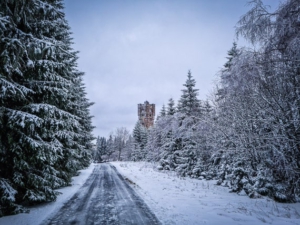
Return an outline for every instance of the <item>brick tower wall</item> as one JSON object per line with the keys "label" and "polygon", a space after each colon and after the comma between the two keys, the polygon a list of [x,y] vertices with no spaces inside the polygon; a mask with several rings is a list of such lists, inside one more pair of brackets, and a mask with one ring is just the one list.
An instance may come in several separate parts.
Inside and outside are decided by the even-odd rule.
{"label": "brick tower wall", "polygon": [[155,104],[149,104],[148,100],[147,102],[146,100],[144,104],[138,104],[138,115],[140,123],[147,128],[152,127],[154,123],[155,113]]}

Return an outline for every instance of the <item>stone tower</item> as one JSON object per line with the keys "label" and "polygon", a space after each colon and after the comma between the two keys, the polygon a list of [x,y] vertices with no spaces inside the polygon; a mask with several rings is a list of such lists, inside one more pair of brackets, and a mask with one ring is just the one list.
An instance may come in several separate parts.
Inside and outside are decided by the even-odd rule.
{"label": "stone tower", "polygon": [[147,128],[152,127],[154,123],[155,113],[155,104],[149,104],[149,102],[147,101],[145,101],[144,104],[138,104],[138,115],[140,123]]}

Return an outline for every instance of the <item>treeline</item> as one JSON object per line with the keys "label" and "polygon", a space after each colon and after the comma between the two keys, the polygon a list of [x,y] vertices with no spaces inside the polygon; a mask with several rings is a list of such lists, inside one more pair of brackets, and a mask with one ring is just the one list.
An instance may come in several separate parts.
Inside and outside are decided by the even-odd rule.
{"label": "treeline", "polygon": [[137,139],[137,125],[133,133],[133,148],[131,152],[139,151],[139,156],[133,160],[145,160],[159,162],[159,169],[176,171],[180,175],[203,179],[217,179],[219,185],[227,186],[234,192],[244,192],[253,198],[265,195],[282,202],[294,202],[299,201],[300,189],[300,31],[300,4],[298,0],[286,0],[275,12],[270,13],[260,0],[254,0],[252,9],[241,18],[237,26],[237,35],[244,37],[255,45],[255,49],[245,48],[238,48],[235,43],[228,53],[227,62],[218,75],[219,80],[212,97],[205,102],[198,99],[198,91],[195,87],[196,82],[189,71],[181,97],[176,106],[171,98],[167,106],[163,108],[154,126],[147,133],[146,137]]}
{"label": "treeline", "polygon": [[124,127],[118,128],[110,134],[108,140],[104,137],[98,137],[96,142],[96,146],[94,150],[93,156],[93,160],[96,162],[121,161],[138,161],[145,160],[147,153],[145,147],[147,143],[148,134],[148,130],[138,122],[137,122],[132,134]]}
{"label": "treeline", "polygon": [[59,193],[54,190],[60,187],[70,185],[72,176],[76,175],[78,170],[88,166],[92,158],[91,149],[92,133],[91,117],[89,111],[91,104],[86,98],[85,88],[82,81],[83,73],[77,70],[77,53],[71,48],[72,40],[70,36],[70,29],[64,15],[62,0],[0,0],[0,7],[0,216],[27,211],[23,207],[42,202],[54,201]]}

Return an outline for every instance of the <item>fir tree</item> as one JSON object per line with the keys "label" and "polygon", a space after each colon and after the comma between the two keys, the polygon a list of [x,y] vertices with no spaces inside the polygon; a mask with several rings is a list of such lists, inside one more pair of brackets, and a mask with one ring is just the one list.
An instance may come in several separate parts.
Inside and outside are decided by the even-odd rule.
{"label": "fir tree", "polygon": [[174,100],[171,98],[170,97],[169,101],[166,114],[169,115],[174,115],[176,111]]}
{"label": "fir tree", "polygon": [[184,88],[185,86],[186,88],[182,90],[182,94],[178,105],[178,111],[183,114],[189,116],[193,115],[194,116],[199,116],[200,112],[200,102],[197,97],[198,93],[198,89],[195,89],[196,82],[192,77],[191,71],[188,71],[188,77],[185,84],[183,84]]}
{"label": "fir tree", "polygon": [[157,120],[159,120],[161,118],[166,116],[166,111],[164,103],[163,105],[159,115],[157,116]]}
{"label": "fir tree", "polygon": [[107,155],[106,153],[107,157],[107,160],[110,161],[112,160],[112,156],[114,152],[114,143],[113,136],[114,135],[110,134],[108,139],[107,140]]}
{"label": "fir tree", "polygon": [[145,159],[146,155],[144,149],[147,143],[147,129],[138,121],[135,126],[133,130],[133,136],[135,144],[135,150],[133,153],[133,158],[136,160],[140,160]]}
{"label": "fir tree", "polygon": [[[0,200],[1,205],[0,214],[14,213],[18,211],[17,203],[30,204],[47,201],[56,200],[57,192],[53,189],[70,184],[71,178],[77,170],[87,166],[90,160],[90,149],[92,137],[91,133],[92,127],[88,109],[90,105],[82,88],[81,73],[76,70],[76,52],[72,51],[70,33],[63,11],[63,4],[61,0],[52,1],[48,0],[36,1],[31,0],[25,1],[11,1],[5,0],[0,2],[0,60],[1,64],[0,73],[0,88],[1,103],[0,118],[1,122],[0,141],[0,179],[1,183],[0,192],[5,197]],[[12,170],[7,170],[8,166]]]}
{"label": "fir tree", "polygon": [[232,47],[228,52],[227,54],[229,55],[226,57],[228,60],[224,65],[224,69],[227,70],[225,69],[230,69],[231,65],[232,67],[232,62],[233,58],[234,58],[238,56],[238,52],[239,52],[237,47],[237,43],[235,42],[233,42],[233,46]]}
{"label": "fir tree", "polygon": [[105,137],[100,137],[98,136],[96,143],[96,150],[94,156],[94,161],[101,162],[105,159],[104,158],[103,156],[107,154],[107,142]]}
{"label": "fir tree", "polygon": [[205,101],[204,103],[203,110],[204,114],[207,116],[212,112],[212,107],[209,103],[209,101]]}

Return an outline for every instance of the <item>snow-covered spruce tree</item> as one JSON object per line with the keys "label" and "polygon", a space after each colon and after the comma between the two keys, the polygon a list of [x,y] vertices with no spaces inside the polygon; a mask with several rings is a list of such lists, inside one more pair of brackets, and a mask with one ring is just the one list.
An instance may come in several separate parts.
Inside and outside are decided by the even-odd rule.
{"label": "snow-covered spruce tree", "polygon": [[159,161],[159,155],[161,144],[160,140],[161,140],[160,136],[156,127],[157,122],[162,119],[164,118],[161,118],[155,122],[154,126],[149,129],[148,134],[147,143],[145,147],[146,156],[146,160],[151,162],[155,162]]}
{"label": "snow-covered spruce tree", "polygon": [[159,157],[160,159],[160,164],[162,169],[169,170],[175,170],[178,166],[178,162],[176,159],[181,156],[180,155],[183,148],[182,143],[182,138],[184,133],[182,129],[181,130],[182,121],[184,116],[180,113],[177,113],[172,116],[167,116],[163,119],[165,120],[158,121],[158,125],[160,125],[159,129],[161,133],[162,139],[162,145],[161,147],[162,151]]}
{"label": "snow-covered spruce tree", "polygon": [[[238,107],[238,102],[248,102],[244,95],[241,93],[237,94],[234,90],[239,89],[240,85],[238,82],[239,79],[234,76],[239,76],[238,72],[235,75],[232,71],[232,67],[236,65],[236,58],[238,57],[240,50],[238,50],[237,45],[234,43],[232,48],[228,52],[228,59],[220,73],[221,80],[216,91],[215,98],[215,104],[216,106],[213,113],[213,120],[209,120],[212,129],[208,136],[212,143],[210,144],[214,146],[214,150],[211,160],[211,164],[208,172],[213,172],[217,177],[219,179],[218,184],[226,185],[231,182],[224,179],[233,177],[228,175],[231,175],[232,170],[227,169],[233,165],[232,157],[238,160],[241,155],[244,156],[242,149],[237,148],[239,139],[239,133],[240,127],[236,131],[235,129],[241,120],[243,122],[244,109]],[[252,110],[250,106],[246,106],[245,110]],[[243,107],[246,105],[240,105]],[[241,126],[243,126],[242,122]]]}
{"label": "snow-covered spruce tree", "polygon": [[161,118],[166,116],[166,109],[164,103],[159,114],[157,117],[157,120],[161,119]]}
{"label": "snow-covered spruce tree", "polygon": [[107,161],[111,161],[113,160],[112,156],[113,158],[114,150],[115,152],[114,145],[113,135],[112,132],[109,136],[109,138],[107,140],[107,150],[106,157]]}
{"label": "snow-covered spruce tree", "polygon": [[135,126],[133,130],[134,146],[135,146],[133,151],[132,154],[132,159],[135,161],[144,160],[146,157],[145,147],[147,143],[147,134],[148,136],[147,128],[146,128],[138,121]]}
{"label": "snow-covered spruce tree", "polygon": [[212,106],[210,104],[208,100],[206,100],[203,107],[204,111],[205,114],[209,115],[213,110],[212,111]]}
{"label": "snow-covered spruce tree", "polygon": [[[175,112],[175,107],[174,100],[170,97],[167,109],[164,108],[162,111],[165,112],[163,117],[159,117],[155,123],[153,128],[151,128],[148,135],[148,139],[146,147],[147,156],[147,160],[149,161],[153,161],[157,162],[161,160],[163,155],[164,147],[163,146],[168,142],[172,132],[171,125],[173,117],[176,111]],[[166,158],[167,154],[168,155],[167,151],[163,158]]]}
{"label": "snow-covered spruce tree", "polygon": [[166,116],[166,111],[164,103],[160,112],[160,117],[162,117]]}
{"label": "snow-covered spruce tree", "polygon": [[201,177],[208,179],[212,179],[216,177],[216,172],[211,166],[211,162],[212,164],[211,158],[216,150],[220,150],[216,146],[215,142],[217,141],[215,135],[215,110],[208,101],[205,101],[201,118],[198,119],[195,124],[192,128],[190,132],[192,141],[193,140],[196,145],[196,154],[197,162],[192,172],[192,177]]}
{"label": "snow-covered spruce tree", "polygon": [[184,85],[182,85],[186,88],[182,90],[182,94],[178,106],[178,113],[174,117],[177,121],[178,126],[176,131],[173,130],[172,144],[167,146],[171,147],[172,156],[168,156],[172,161],[171,165],[174,165],[174,169],[182,176],[191,175],[194,167],[196,163],[196,147],[197,145],[194,139],[194,134],[193,130],[195,125],[202,113],[200,102],[197,97],[198,93],[198,89],[195,89],[196,81],[193,79],[190,71],[188,71],[187,79]]}
{"label": "snow-covered spruce tree", "polygon": [[92,144],[91,142],[94,138],[91,133],[93,129],[92,122],[91,123],[92,116],[90,116],[89,107],[94,104],[90,102],[86,98],[85,88],[82,82],[83,73],[76,70],[76,61],[77,57],[74,54],[73,63],[75,64],[72,64],[74,77],[72,80],[73,85],[69,87],[68,95],[69,103],[63,110],[67,111],[76,117],[78,122],[76,130],[68,131],[64,131],[64,133],[59,132],[57,136],[58,140],[62,143],[64,143],[64,157],[58,160],[58,165],[63,169],[61,170],[66,171],[70,174],[76,174],[78,169],[88,166],[92,157],[91,148],[92,150]]}
{"label": "snow-covered spruce tree", "polygon": [[166,114],[169,115],[174,115],[176,113],[176,109],[174,101],[171,97],[169,100],[167,109]]}
{"label": "snow-covered spruce tree", "polygon": [[184,85],[185,89],[182,89],[182,94],[179,100],[178,107],[178,111],[183,114],[187,116],[200,116],[201,112],[201,104],[198,98],[197,99],[199,89],[195,89],[196,82],[193,78],[191,72],[192,71],[188,71],[187,79]]}
{"label": "snow-covered spruce tree", "polygon": [[107,142],[105,137],[100,137],[98,136],[96,143],[96,149],[94,155],[93,160],[97,162],[102,162],[104,159],[105,154],[106,156],[107,150]]}
{"label": "snow-covered spruce tree", "polygon": [[178,132],[178,137],[180,137],[176,139],[180,144],[181,148],[174,152],[174,160],[177,165],[176,169],[175,170],[179,175],[184,176],[188,176],[192,175],[192,172],[195,166],[197,161],[196,154],[198,144],[196,141],[195,124],[196,126],[197,119],[196,119],[192,117],[186,117],[179,123]]}
{"label": "snow-covered spruce tree", "polygon": [[232,61],[237,55],[238,57],[239,51],[237,47],[237,43],[235,42],[233,42],[233,46],[232,47],[228,52],[227,54],[229,55],[226,57],[228,60],[224,65],[224,70],[226,70],[230,69],[230,68],[232,65]]}
{"label": "snow-covered spruce tree", "polygon": [[[82,86],[80,76],[76,69],[76,52],[72,52],[69,28],[64,17],[62,0],[45,0],[11,1],[5,0],[0,2],[0,85],[1,106],[0,115],[1,124],[0,157],[0,187],[1,201],[0,214],[15,213],[19,211],[16,204],[32,204],[38,202],[51,201],[55,200],[57,193],[53,190],[58,187],[68,185],[76,171],[89,163],[89,149],[91,137],[91,128],[88,110],[89,104],[83,91],[75,92],[75,87]],[[76,114],[78,108],[86,113],[81,115]]]}
{"label": "snow-covered spruce tree", "polygon": [[145,149],[145,151],[147,154],[147,161],[151,161],[158,162],[161,160],[162,155],[161,155],[164,150],[163,146],[167,141],[168,143],[167,137],[169,132],[171,132],[171,126],[172,116],[165,115],[167,116],[162,117],[155,121],[155,122],[154,126],[149,129],[148,137],[147,142]]}
{"label": "snow-covered spruce tree", "polygon": [[[77,136],[75,139],[78,144],[77,149],[78,154],[80,157],[78,161],[79,165],[76,168],[80,168],[88,166],[92,157],[90,149],[92,149],[92,140],[96,139],[92,134],[93,129],[96,128],[92,124],[92,120],[93,116],[91,116],[89,107],[95,103],[89,101],[86,97],[85,87],[83,84],[82,76],[85,74],[74,69],[74,73],[78,76],[73,81],[74,84],[72,89],[73,97],[70,97],[72,105],[74,104],[68,111],[75,115],[79,118],[80,130],[80,136]],[[74,63],[74,67],[78,66]],[[69,95],[71,96],[71,92]]]}

